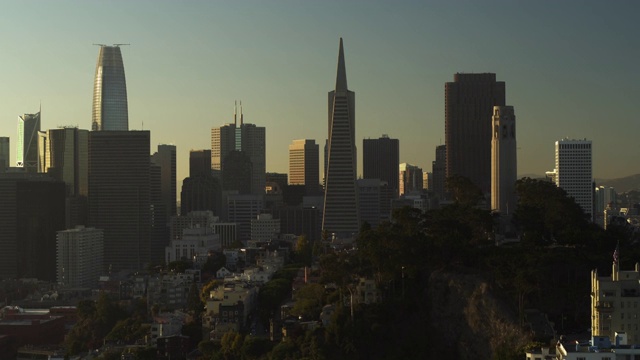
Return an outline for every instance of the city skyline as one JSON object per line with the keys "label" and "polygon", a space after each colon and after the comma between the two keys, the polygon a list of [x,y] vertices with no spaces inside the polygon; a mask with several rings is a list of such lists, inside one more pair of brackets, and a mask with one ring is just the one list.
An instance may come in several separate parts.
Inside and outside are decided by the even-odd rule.
{"label": "city skyline", "polygon": [[[12,145],[17,143],[15,120],[20,114],[36,112],[42,102],[42,130],[76,124],[82,129],[91,129],[91,106],[96,50],[91,44],[126,42],[133,45],[122,49],[126,65],[130,129],[151,130],[151,152],[159,144],[177,145],[178,184],[188,175],[188,150],[209,149],[208,130],[232,122],[234,99],[243,98],[245,114],[255,123],[267,128],[266,171],[287,173],[288,145],[293,139],[308,138],[322,144],[326,131],[324,93],[332,86],[335,40],[342,36],[349,43],[350,81],[359,94],[356,143],[385,134],[400,140],[400,160],[430,170],[437,145],[444,144],[444,86],[457,73],[493,73],[507,85],[507,102],[519,110],[518,175],[542,174],[554,164],[551,144],[561,137],[593,139],[594,177],[615,178],[639,172],[634,160],[639,148],[633,136],[640,128],[634,119],[639,109],[631,96],[640,92],[634,61],[639,56],[634,35],[638,27],[631,15],[640,7],[631,1],[606,4],[595,2],[535,3],[473,2],[425,4],[407,1],[400,5],[382,2],[368,4],[312,3],[301,4],[279,1],[267,5],[256,2],[178,4],[160,1],[151,13],[145,3],[121,3],[116,8],[107,4],[66,1],[55,4],[42,3],[36,8],[10,1],[0,18],[8,36],[2,43],[8,53],[1,61],[7,72],[0,97],[4,100],[0,110],[0,136],[10,136]],[[28,12],[36,21],[29,28],[19,27],[20,14]],[[327,31],[324,26],[328,20],[338,25]],[[112,28],[112,18],[118,18],[122,26]]]}

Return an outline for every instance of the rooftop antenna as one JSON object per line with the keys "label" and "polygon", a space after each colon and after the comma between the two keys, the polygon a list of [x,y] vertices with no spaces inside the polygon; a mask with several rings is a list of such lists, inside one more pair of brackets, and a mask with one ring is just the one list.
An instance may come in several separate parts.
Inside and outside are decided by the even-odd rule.
{"label": "rooftop antenna", "polygon": [[126,46],[124,45],[129,46],[130,44],[128,43],[121,43],[117,44],[114,44],[112,45],[117,47],[121,46]]}
{"label": "rooftop antenna", "polygon": [[240,114],[241,112],[240,121],[240,126],[243,126],[243,116],[242,103],[240,100]]}

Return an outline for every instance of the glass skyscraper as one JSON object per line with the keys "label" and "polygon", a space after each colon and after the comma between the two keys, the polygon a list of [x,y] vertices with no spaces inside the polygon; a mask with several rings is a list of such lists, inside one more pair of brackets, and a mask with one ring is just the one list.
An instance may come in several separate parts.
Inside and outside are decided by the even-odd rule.
{"label": "glass skyscraper", "polygon": [[109,46],[101,45],[98,57],[96,68],[94,86],[92,120],[92,131],[113,130],[128,131],[128,107],[125,75],[121,51],[119,46]]}
{"label": "glass skyscraper", "polygon": [[18,135],[16,161],[16,166],[25,168],[25,172],[37,172],[38,166],[38,133],[40,130],[41,119],[40,112],[33,114],[25,114],[20,116],[18,124]]}

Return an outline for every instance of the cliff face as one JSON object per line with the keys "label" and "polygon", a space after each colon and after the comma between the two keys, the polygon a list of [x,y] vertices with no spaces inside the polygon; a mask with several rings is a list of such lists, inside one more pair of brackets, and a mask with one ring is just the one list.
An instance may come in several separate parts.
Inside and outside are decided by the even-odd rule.
{"label": "cliff face", "polygon": [[434,347],[434,356],[453,359],[486,359],[499,358],[498,354],[515,351],[530,341],[530,337],[526,334],[518,324],[516,314],[492,290],[490,285],[478,275],[457,273],[433,272],[430,277],[427,292],[430,315],[430,333],[438,345]]}

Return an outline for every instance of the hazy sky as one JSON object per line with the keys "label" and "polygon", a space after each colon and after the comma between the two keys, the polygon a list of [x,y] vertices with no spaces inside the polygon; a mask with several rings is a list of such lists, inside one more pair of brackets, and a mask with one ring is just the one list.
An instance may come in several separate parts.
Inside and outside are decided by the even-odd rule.
{"label": "hazy sky", "polygon": [[0,17],[0,136],[11,136],[12,159],[15,155],[17,121],[20,114],[37,112],[42,102],[42,130],[70,124],[90,130],[93,81],[98,49],[93,43],[131,43],[122,49],[127,81],[130,129],[151,130],[152,153],[159,143],[175,144],[178,149],[178,179],[188,176],[188,150],[210,148],[210,129],[232,121],[234,100],[243,100],[245,121],[267,128],[267,172],[288,172],[288,146],[293,139],[311,138],[323,146],[327,133],[327,92],[334,88],[339,38],[343,36],[349,88],[356,92],[356,135],[361,167],[362,138],[376,138],[383,134],[400,139],[400,161],[415,164],[430,172],[436,146],[444,143],[444,85],[457,72],[493,72],[506,83],[507,104],[516,108],[519,174],[541,174],[553,168],[554,142],[563,137],[593,139],[594,177],[611,178],[639,173],[640,136],[640,42],[639,1],[384,1],[55,1],[3,1]]}

